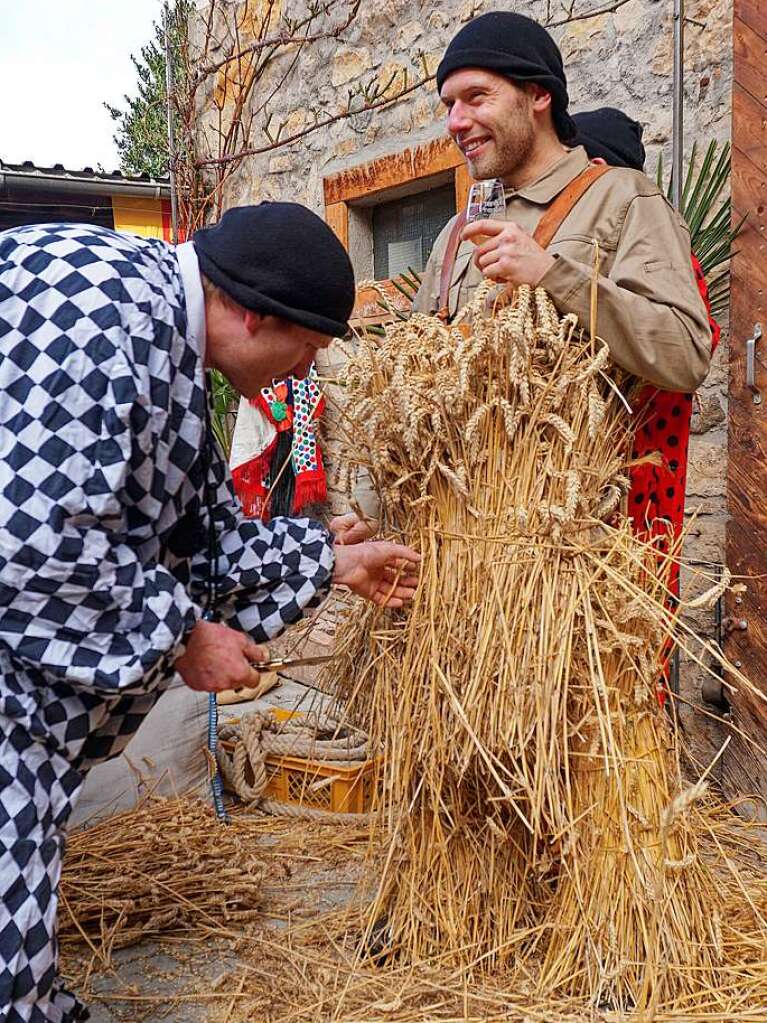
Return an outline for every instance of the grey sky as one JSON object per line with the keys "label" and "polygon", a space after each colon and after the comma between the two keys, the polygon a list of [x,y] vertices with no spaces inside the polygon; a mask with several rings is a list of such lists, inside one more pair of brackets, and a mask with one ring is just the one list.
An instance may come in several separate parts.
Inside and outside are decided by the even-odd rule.
{"label": "grey sky", "polygon": [[152,21],[161,18],[161,0],[0,0],[0,158],[12,163],[30,159],[43,166],[59,162],[74,170],[102,163],[107,170],[118,168],[118,155],[112,139],[113,123],[102,102],[120,105],[124,93],[134,92],[136,76],[129,56],[152,38]]}

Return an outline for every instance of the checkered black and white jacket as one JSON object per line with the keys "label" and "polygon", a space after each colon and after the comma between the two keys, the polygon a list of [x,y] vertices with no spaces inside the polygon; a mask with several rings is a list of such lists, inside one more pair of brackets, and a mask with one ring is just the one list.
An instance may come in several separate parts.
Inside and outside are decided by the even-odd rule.
{"label": "checkered black and white jacket", "polygon": [[[6,713],[22,718],[33,687],[43,684],[106,699],[144,693],[167,682],[185,636],[200,615],[206,559],[205,448],[204,308],[198,267],[191,242],[178,247],[83,225],[38,225],[0,233],[0,654],[20,670],[21,692],[4,694]],[[329,585],[333,561],[330,535],[310,519],[274,519],[268,526],[242,517],[224,458],[217,448],[209,470],[216,482],[215,525],[218,541],[218,583],[223,619],[261,640],[274,636],[316,602]]]}

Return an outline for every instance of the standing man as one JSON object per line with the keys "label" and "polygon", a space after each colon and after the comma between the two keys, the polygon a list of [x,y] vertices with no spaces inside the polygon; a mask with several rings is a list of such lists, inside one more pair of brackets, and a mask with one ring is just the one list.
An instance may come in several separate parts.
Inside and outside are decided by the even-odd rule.
{"label": "standing man", "polygon": [[[659,537],[662,545],[681,536],[684,523],[688,447],[692,409],[692,394],[661,389],[646,384],[632,400],[632,406],[641,426],[634,434],[633,458],[635,462],[630,471],[631,485],[628,497],[628,512],[638,532],[649,532]],[[620,110],[613,108],[601,108],[574,115],[573,120],[578,131],[577,142],[582,145],[593,162],[644,170],[645,152],[642,142],[643,127]],[[707,312],[713,353],[719,344],[721,328],[712,315],[707,286],[700,263],[693,253],[691,260],[697,286]],[[670,567],[668,585],[669,592],[678,598],[680,566],[676,559]]]}
{"label": "standing man", "polygon": [[[464,155],[474,179],[502,178],[506,195],[506,220],[483,220],[464,226],[462,215],[452,219],[437,238],[414,303],[413,311],[451,317],[470,300],[484,276],[513,285],[524,284],[546,288],[562,314],[575,313],[583,324],[589,323],[596,240],[598,244],[598,330],[609,346],[614,362],[641,382],[665,391],[692,393],[707,375],[712,351],[712,336],[706,309],[692,272],[689,229],[656,187],[626,159],[610,158],[613,168],[592,181],[578,198],[574,191],[593,168],[568,111],[567,83],[559,49],[544,28],[525,16],[508,12],[491,12],[473,19],[452,39],[437,70],[437,84],[447,112],[447,130]],[[375,528],[352,512],[331,521],[339,542],[351,544],[367,539]],[[621,133],[621,142],[633,157],[637,140]],[[542,246],[533,236],[545,226],[552,239]],[[634,504],[643,513],[647,503]],[[681,442],[672,432],[671,444]]]}
{"label": "standing man", "polygon": [[453,220],[437,239],[413,308],[452,316],[471,296],[484,275],[513,285],[524,284],[545,287],[562,313],[576,313],[583,324],[588,322],[596,240],[601,264],[598,280],[599,332],[609,345],[614,362],[639,379],[663,389],[691,392],[703,381],[710,363],[711,339],[706,313],[691,269],[689,231],[658,189],[641,172],[613,168],[593,181],[571,204],[546,248],[532,237],[560,196],[566,198],[591,165],[584,149],[574,144],[575,128],[568,112],[567,84],[559,49],[544,28],[523,15],[495,11],[476,18],[460,30],[449,45],[437,71],[438,88],[447,112],[447,130],[465,156],[470,173],[475,179],[502,178],[506,191],[506,220],[478,221],[453,234]]}
{"label": "standing man", "polygon": [[341,245],[321,219],[296,204],[267,203],[232,210],[177,249],[158,241],[123,236],[98,227],[54,224],[21,228],[0,234],[0,829],[0,1020],[4,1023],[68,1023],[87,1018],[87,1012],[56,978],[56,906],[65,827],[89,767],[120,752],[177,671],[190,688],[212,692],[255,683],[265,651],[256,644],[276,635],[338,582],[381,605],[399,606],[414,593],[414,552],[387,542],[335,548],[332,533],[308,519],[244,520],[233,493],[229,471],[211,436],[205,368],[220,369],[245,396],[254,396],[275,377],[304,374],[318,350],[345,331],[354,300],[353,270]]}

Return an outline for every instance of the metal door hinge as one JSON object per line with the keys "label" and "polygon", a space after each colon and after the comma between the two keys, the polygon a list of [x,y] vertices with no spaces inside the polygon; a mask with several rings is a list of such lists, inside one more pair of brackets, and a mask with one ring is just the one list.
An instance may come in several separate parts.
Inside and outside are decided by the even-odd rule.
{"label": "metal door hinge", "polygon": [[746,341],[746,385],[751,392],[753,404],[758,405],[762,404],[762,394],[756,384],[756,353],[755,355],[756,343],[762,338],[762,328],[760,323],[754,324],[753,336]]}

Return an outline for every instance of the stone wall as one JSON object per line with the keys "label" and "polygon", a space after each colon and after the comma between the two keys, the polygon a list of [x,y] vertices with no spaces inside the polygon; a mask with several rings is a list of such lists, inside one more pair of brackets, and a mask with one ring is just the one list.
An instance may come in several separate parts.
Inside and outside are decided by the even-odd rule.
{"label": "stone wall", "polygon": [[[316,115],[332,115],[344,107],[349,89],[376,79],[383,85],[396,76],[390,91],[394,94],[406,73],[411,84],[426,68],[433,72],[444,49],[460,24],[487,10],[512,9],[543,20],[548,4],[543,0],[504,4],[486,0],[439,0],[419,3],[413,0],[363,0],[358,17],[339,40],[323,40],[304,48],[286,85],[267,107],[273,127],[283,123],[283,138],[309,126]],[[672,29],[670,5],[659,0],[628,0],[616,12],[550,29],[561,47],[569,79],[572,110],[604,105],[618,106],[644,124],[650,173],[654,171],[660,149],[668,159],[671,128],[672,64]],[[343,120],[290,146],[246,160],[229,186],[228,202],[296,197],[320,211],[322,207],[322,177],[352,164],[365,161],[444,134],[441,108],[433,83],[388,108]],[[685,57],[685,135],[688,152],[694,141],[729,135],[731,71],[731,5],[725,0],[688,0]],[[258,91],[259,99],[295,55],[289,51],[277,61]],[[575,12],[601,7],[603,3],[576,0]]]}
{"label": "stone wall", "polygon": [[[485,10],[513,9],[544,21],[548,7],[553,21],[562,20],[564,5],[528,0],[513,5],[481,0],[362,0],[361,12],[340,40],[325,40],[304,49],[289,80],[269,107],[275,123],[284,122],[283,137],[343,108],[348,90],[376,79],[383,85],[395,78],[392,88],[434,69],[446,45],[460,25]],[[672,82],[672,6],[659,0],[629,0],[615,12],[553,28],[567,68],[573,111],[607,104],[620,107],[644,124],[649,174],[653,175],[660,153],[668,167],[670,154]],[[297,144],[245,161],[228,184],[227,205],[264,199],[295,199],[323,212],[322,179],[326,175],[443,135],[445,123],[433,83],[383,111],[361,114],[309,135]],[[710,375],[696,399],[688,483],[688,509],[695,518],[685,554],[693,563],[718,564],[723,558],[725,503],[727,358],[725,338]],[[685,100],[685,141],[688,155],[694,142],[728,138],[730,128],[731,44],[731,8],[727,0],[687,0]],[[701,674],[694,665],[683,665],[683,694],[698,704]],[[697,745],[717,739],[717,728],[695,724]],[[711,632],[714,616],[709,612],[699,615],[697,625]],[[686,591],[704,588],[703,581],[687,572]],[[578,1],[575,13],[604,6],[601,2]],[[276,76],[295,55],[285,54],[270,72]]]}

